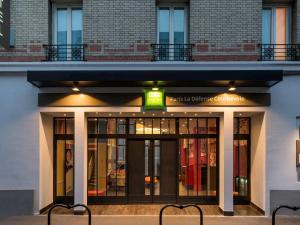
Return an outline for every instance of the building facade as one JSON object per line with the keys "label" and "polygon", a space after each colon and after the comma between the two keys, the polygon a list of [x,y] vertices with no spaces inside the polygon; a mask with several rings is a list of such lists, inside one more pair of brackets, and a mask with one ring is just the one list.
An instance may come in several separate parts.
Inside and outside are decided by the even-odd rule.
{"label": "building facade", "polygon": [[300,22],[299,4],[297,0],[268,1],[256,0],[231,1],[219,0],[102,0],[27,0],[0,0],[0,42],[0,100],[3,109],[0,113],[0,199],[8,204],[0,211],[4,214],[41,213],[54,203],[112,204],[187,203],[218,205],[224,215],[233,215],[235,204],[253,205],[267,216],[277,205],[284,204],[296,205],[300,200],[300,141],[300,67],[299,58]]}

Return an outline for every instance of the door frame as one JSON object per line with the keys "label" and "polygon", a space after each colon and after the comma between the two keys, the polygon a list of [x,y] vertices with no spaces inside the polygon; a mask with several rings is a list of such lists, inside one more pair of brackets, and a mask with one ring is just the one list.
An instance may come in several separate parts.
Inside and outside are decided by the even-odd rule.
{"label": "door frame", "polygon": [[[65,149],[63,150],[66,150],[66,141],[70,140],[74,142],[73,165],[74,166],[73,171],[73,192],[75,189],[75,156],[76,158],[75,151],[75,141],[74,134],[55,134],[55,119],[65,119],[65,130],[66,128],[66,120],[68,119],[72,119],[75,117],[65,117],[59,118],[61,117],[57,117],[53,118],[53,203],[57,203],[72,204],[74,203],[74,195],[72,196],[57,196],[57,186],[56,188],[57,175],[56,171],[57,167],[57,141],[60,140],[64,141],[65,145]],[[64,183],[66,179],[65,173],[64,176]]]}
{"label": "door frame", "polygon": [[[141,198],[141,202],[140,200],[134,201],[130,201],[129,192],[129,171],[127,168],[126,173],[126,179],[127,187],[126,189],[127,203],[131,204],[134,203],[150,204],[157,203],[168,203],[172,202],[173,203],[177,203],[178,201],[178,150],[177,152],[178,146],[178,139],[174,138],[167,137],[163,138],[155,138],[151,137],[151,138],[140,137],[136,137],[134,138],[128,138],[127,141],[126,155],[126,159],[128,159],[128,155],[129,151],[128,143],[131,141],[143,141],[150,140],[151,146],[150,144],[151,153],[150,155],[152,163],[151,170],[150,174],[152,182],[151,183],[149,200],[142,200],[148,198]],[[175,171],[176,169],[175,176],[175,186],[176,190],[175,192],[175,196],[173,200],[167,199],[164,200],[163,196],[157,196],[156,198],[153,192],[154,190],[153,178],[154,176],[153,172],[154,168],[154,146],[153,144],[155,140],[164,141],[164,140],[173,141],[176,143],[176,147],[175,151],[176,163]],[[127,165],[131,162],[127,161]],[[160,149],[160,154],[162,154],[162,152]]]}

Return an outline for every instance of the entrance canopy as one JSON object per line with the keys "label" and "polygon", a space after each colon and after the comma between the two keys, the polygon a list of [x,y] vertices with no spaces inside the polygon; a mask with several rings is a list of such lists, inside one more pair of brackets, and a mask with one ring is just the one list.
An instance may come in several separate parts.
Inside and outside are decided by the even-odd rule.
{"label": "entrance canopy", "polygon": [[283,70],[209,70],[193,69],[191,70],[186,68],[181,70],[163,69],[144,70],[140,69],[122,70],[118,69],[114,70],[62,70],[42,71],[44,70],[27,71],[27,77],[28,81],[39,88],[48,87],[72,87],[75,81],[81,87],[152,87],[154,84],[160,87],[228,87],[233,82],[236,87],[270,87],[283,80]]}

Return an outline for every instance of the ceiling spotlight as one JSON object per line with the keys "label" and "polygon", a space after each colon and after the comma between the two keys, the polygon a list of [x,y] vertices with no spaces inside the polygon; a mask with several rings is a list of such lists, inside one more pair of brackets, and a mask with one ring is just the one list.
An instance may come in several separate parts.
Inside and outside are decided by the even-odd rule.
{"label": "ceiling spotlight", "polygon": [[119,114],[122,114],[122,112],[119,112]]}
{"label": "ceiling spotlight", "polygon": [[235,86],[235,82],[234,81],[230,81],[228,91],[233,92],[234,90],[235,92],[237,88]]}
{"label": "ceiling spotlight", "polygon": [[77,82],[73,82],[73,84],[72,91],[77,92],[81,91],[80,90],[78,86],[80,84]]}
{"label": "ceiling spotlight", "polygon": [[110,112],[109,116],[111,117],[112,115]]}
{"label": "ceiling spotlight", "polygon": [[134,114],[133,112],[132,116],[136,116],[135,112]]}
{"label": "ceiling spotlight", "polygon": [[173,112],[172,114],[169,115],[174,116]]}
{"label": "ceiling spotlight", "polygon": [[152,89],[152,91],[158,91],[159,89],[157,83],[157,81],[154,81],[153,83],[154,85]]}
{"label": "ceiling spotlight", "polygon": [[68,116],[66,115],[68,114],[64,114],[64,117]]}

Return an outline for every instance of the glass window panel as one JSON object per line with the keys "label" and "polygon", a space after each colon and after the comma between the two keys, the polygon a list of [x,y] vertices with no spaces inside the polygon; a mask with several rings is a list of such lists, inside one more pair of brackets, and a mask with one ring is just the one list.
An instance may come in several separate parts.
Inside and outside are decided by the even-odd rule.
{"label": "glass window panel", "polygon": [[150,149],[150,142],[149,140],[145,140],[145,196],[150,196],[151,192],[151,179],[149,171],[149,159],[150,155],[149,157],[150,151],[149,153]]}
{"label": "glass window panel", "polygon": [[98,168],[98,176],[97,180],[98,190],[97,196],[106,196],[107,192],[107,184],[108,180],[107,173],[107,152],[108,154],[107,147],[108,149],[107,143],[107,139],[98,139],[98,147],[97,145],[98,153],[97,158],[98,164],[97,162]]}
{"label": "glass window panel", "polygon": [[184,44],[184,29],[185,23],[184,25],[185,17],[185,13],[184,8],[175,8],[174,13],[174,44]]}
{"label": "glass window panel", "polygon": [[117,192],[117,167],[116,144],[116,140],[114,139],[107,139],[107,181],[107,196],[116,196]]}
{"label": "glass window panel", "polygon": [[161,134],[168,134],[170,133],[169,126],[169,120],[165,118],[162,118],[161,121]]}
{"label": "glass window panel", "polygon": [[126,152],[126,143],[125,139],[119,139],[117,140],[118,144],[117,169],[117,195],[120,196],[125,196],[126,184],[126,158],[125,160]]}
{"label": "glass window panel", "polygon": [[262,44],[270,44],[272,43],[271,39],[272,29],[271,30],[272,25],[271,21],[272,11],[271,9],[263,9],[262,29]]}
{"label": "glass window panel", "polygon": [[216,168],[217,162],[217,140],[214,138],[210,138],[207,140],[208,146],[207,144],[208,150],[208,162],[207,181],[207,187],[208,195],[211,196],[216,196],[217,188],[216,181],[217,183],[217,166]]}
{"label": "glass window panel", "polygon": [[63,8],[59,8],[58,10],[57,8],[57,44],[59,45],[63,45],[67,44],[67,9]]}
{"label": "glass window panel", "polygon": [[124,118],[121,118],[117,119],[117,133],[120,134],[125,134],[126,132],[126,119]]}
{"label": "glass window panel", "polygon": [[154,195],[158,196],[159,194],[160,196],[160,142],[159,140],[155,140],[154,143]]}
{"label": "glass window panel", "polygon": [[97,179],[98,175],[97,171],[97,161],[98,163],[97,156],[97,139],[88,139],[88,196],[97,196]]}
{"label": "glass window panel", "polygon": [[66,196],[73,196],[74,190],[73,184],[74,174],[74,141],[72,140],[68,140],[66,141],[65,152],[65,179]]}
{"label": "glass window panel", "polygon": [[55,121],[55,134],[65,134],[65,119],[63,118],[59,119],[61,118],[56,118]]}
{"label": "glass window panel", "polygon": [[88,134],[97,134],[97,118],[89,118],[88,121]]}
{"label": "glass window panel", "polygon": [[207,134],[207,119],[205,118],[199,118],[198,121],[198,134]]}
{"label": "glass window panel", "polygon": [[189,118],[189,124],[188,122],[189,126],[189,134],[197,134],[197,119],[195,118]]}
{"label": "glass window panel", "polygon": [[217,132],[217,122],[216,118],[208,118],[208,134],[216,134]]}
{"label": "glass window panel", "polygon": [[169,34],[170,20],[169,22],[170,17],[170,13],[169,8],[160,8],[159,13],[159,44],[169,44],[170,40],[169,39]]}
{"label": "glass window panel", "polygon": [[240,140],[239,143],[239,195],[242,196],[247,196],[247,190],[248,174],[247,169],[248,171],[248,145],[247,140]]}
{"label": "glass window panel", "polygon": [[57,140],[56,145],[56,163],[57,161],[56,169],[56,196],[64,196],[65,194],[65,181],[64,177],[65,171],[64,163],[65,159],[65,141],[63,140]]}
{"label": "glass window panel", "polygon": [[153,134],[160,134],[160,119],[159,118],[155,118],[154,120],[153,118]]}
{"label": "glass window panel", "polygon": [[238,164],[239,156],[238,158],[239,150],[239,142],[238,140],[234,140],[233,153],[233,195],[236,196],[238,195],[239,187],[239,162]]}
{"label": "glass window panel", "polygon": [[72,9],[72,44],[82,44],[82,10],[78,8],[79,9]]}
{"label": "glass window panel", "polygon": [[136,134],[144,134],[144,123],[145,123],[143,118],[139,118],[136,123]]}
{"label": "glass window panel", "polygon": [[170,134],[176,134],[176,120],[174,119],[169,119]]}
{"label": "glass window panel", "polygon": [[152,119],[145,119],[145,124],[144,131],[145,129],[145,134],[152,134]]}
{"label": "glass window panel", "polygon": [[108,119],[107,130],[107,134],[116,134],[116,119]]}
{"label": "glass window panel", "polygon": [[191,196],[197,196],[197,191],[198,187],[197,182],[198,184],[198,178],[199,174],[197,172],[197,139],[188,139],[189,150],[188,153],[188,158],[187,175],[187,179],[188,195]]}
{"label": "glass window panel", "polygon": [[179,180],[178,178],[179,184],[179,196],[187,196],[188,194],[187,172],[188,164],[188,150],[189,152],[188,145],[188,139],[180,139],[179,142]]}
{"label": "glass window panel", "polygon": [[201,139],[198,139],[198,159],[199,169],[198,174],[199,180],[198,195],[201,196],[205,196],[207,195],[208,185],[207,181],[208,169],[208,140],[205,138]]}
{"label": "glass window panel", "polygon": [[182,118],[180,119],[179,120],[179,133],[182,134],[188,134],[188,123],[186,118]]}
{"label": "glass window panel", "polygon": [[286,10],[288,10],[284,7],[280,8],[276,8],[276,40],[276,44],[286,44]]}
{"label": "glass window panel", "polygon": [[234,118],[234,134],[238,134],[239,132],[239,130],[238,125],[239,127],[238,122],[238,118]]}
{"label": "glass window panel", "polygon": [[249,134],[250,130],[250,122],[249,118],[240,118],[239,121],[239,133],[242,134]]}
{"label": "glass window panel", "polygon": [[66,121],[66,134],[74,134],[74,119],[72,118],[67,118]]}
{"label": "glass window panel", "polygon": [[101,118],[99,118],[98,121],[98,133],[101,134],[106,134],[107,132],[107,119]]}
{"label": "glass window panel", "polygon": [[129,134],[136,134],[136,120],[138,119],[134,119],[130,118],[129,123]]}

